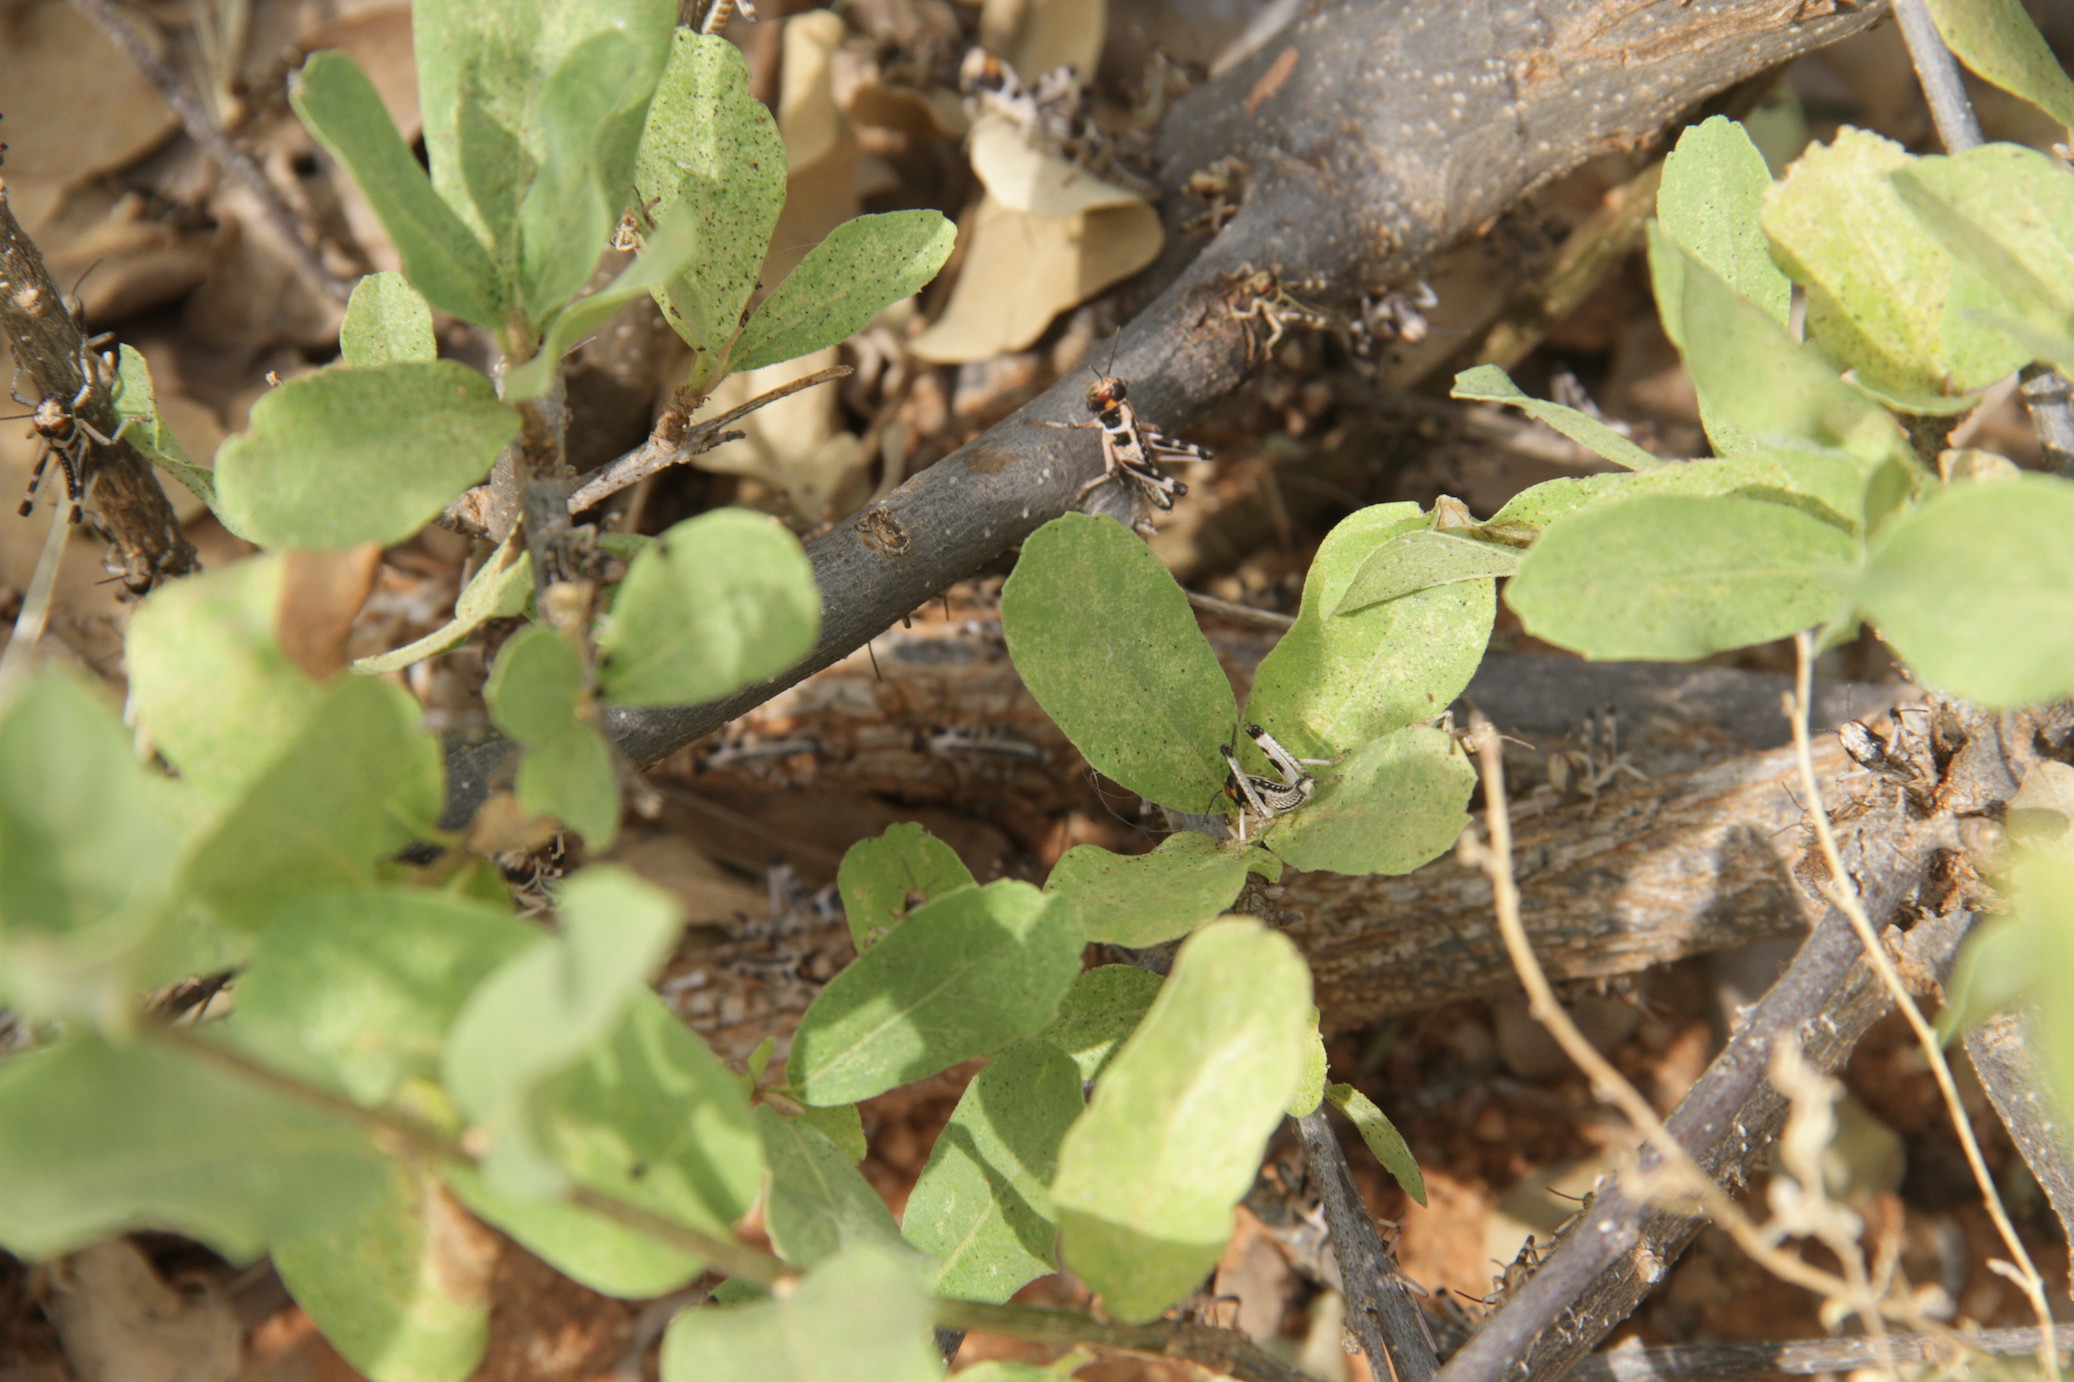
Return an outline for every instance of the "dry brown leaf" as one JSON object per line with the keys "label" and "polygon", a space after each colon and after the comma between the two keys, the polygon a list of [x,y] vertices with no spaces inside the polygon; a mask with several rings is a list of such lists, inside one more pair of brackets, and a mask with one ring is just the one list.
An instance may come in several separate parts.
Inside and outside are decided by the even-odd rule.
{"label": "dry brown leaf", "polygon": [[1146,201],[1142,196],[1100,179],[1090,171],[1058,155],[1032,146],[1012,121],[999,114],[987,114],[974,124],[969,142],[970,164],[992,197],[1008,208],[1048,217],[1068,217],[1095,209]]}
{"label": "dry brown leaf", "polygon": [[829,10],[815,10],[786,19],[783,34],[783,76],[778,109],[778,119],[791,173],[795,177],[833,153],[844,122],[833,92],[832,61],[844,35],[842,18]]}
{"label": "dry brown leaf", "polygon": [[985,0],[981,13],[979,36],[986,49],[1005,58],[1028,81],[1061,65],[1070,67],[1084,82],[1092,77],[1106,36],[1107,0]]}
{"label": "dry brown leaf", "polygon": [[348,664],[347,642],[356,616],[372,590],[380,567],[381,545],[369,544],[328,551],[290,550],[284,555],[280,597],[275,611],[274,632],[284,652],[304,673],[321,682],[343,671]]}
{"label": "dry brown leaf", "polygon": [[1143,201],[1099,208],[1068,218],[1045,218],[1014,210],[988,196],[964,221],[959,232],[965,260],[945,314],[908,347],[917,357],[935,363],[962,363],[1023,349],[1034,343],[1057,314],[1084,301],[1149,264],[1159,251],[1163,236],[1156,213]]}
{"label": "dry brown leaf", "polygon": [[46,1278],[50,1287],[45,1306],[79,1382],[234,1382],[239,1372],[243,1330],[228,1304],[214,1291],[188,1296],[164,1282],[141,1251],[125,1238],[93,1246],[51,1263]]}
{"label": "dry brown leaf", "polygon": [[[92,23],[67,0],[35,0],[0,10],[0,93],[4,93],[9,176],[72,184],[127,166],[165,140],[177,127],[177,119],[140,72],[113,48]],[[157,37],[145,26],[131,23],[148,42]]]}

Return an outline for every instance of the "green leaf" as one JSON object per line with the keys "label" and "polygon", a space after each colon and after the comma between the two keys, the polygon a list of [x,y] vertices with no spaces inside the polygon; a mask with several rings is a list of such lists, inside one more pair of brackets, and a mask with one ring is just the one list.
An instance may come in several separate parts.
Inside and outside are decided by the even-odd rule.
{"label": "green leaf", "polygon": [[616,865],[593,865],[565,879],[556,898],[563,929],[505,962],[471,994],[451,1030],[442,1063],[443,1080],[463,1113],[495,1137],[484,1173],[499,1190],[521,1189],[532,1171],[533,1129],[523,1115],[535,1087],[578,1061],[595,1044],[617,1029],[678,933],[682,912],[674,898]]}
{"label": "green leaf", "polygon": [[621,820],[621,798],[618,773],[610,747],[600,730],[588,722],[576,722],[560,734],[526,745],[514,782],[519,806],[530,815],[551,815],[579,833],[591,850],[603,852],[613,846]]}
{"label": "green leaf", "polygon": [[128,735],[100,693],[68,673],[39,674],[0,707],[0,993],[10,1005],[36,1017],[72,1016],[113,1026],[125,1026],[140,988],[175,978],[181,937],[172,924],[190,794],[137,762]]}
{"label": "green leaf", "polygon": [[712,383],[718,363],[738,331],[785,198],[787,166],[783,144],[769,110],[750,93],[748,68],[739,50],[724,38],[678,30],[666,68],[656,90],[635,163],[636,202],[645,207],[652,200],[655,224],[664,225],[676,217],[702,228],[698,249],[655,295],[674,329],[703,357],[694,365],[694,378]]}
{"label": "green leaf", "polygon": [[1762,224],[1782,262],[1808,293],[1807,334],[1870,383],[1898,393],[1948,394],[1986,386],[2026,362],[2025,354],[1996,332],[1966,319],[1966,310],[1999,306],[1909,214],[1889,175],[1909,167],[1913,160],[1898,144],[1846,126],[1831,145],[1810,147],[1766,196]]}
{"label": "green leaf", "polygon": [[2074,130],[2074,85],[2023,7],[2022,0],[1929,0],[1929,9],[1945,42],[1966,66],[1983,79],[2035,105],[2067,129]]}
{"label": "green leaf", "polygon": [[1493,365],[1479,365],[1456,375],[1450,396],[1461,399],[1494,402],[1517,407],[1605,459],[1632,471],[1650,470],[1664,462],[1595,417],[1578,410],[1529,396],[1517,387],[1503,369]]}
{"label": "green leaf", "polygon": [[1710,440],[1721,455],[1771,447],[1813,445],[1840,448],[1873,461],[1911,458],[1907,444],[1890,414],[1839,378],[1836,368],[1812,348],[1792,340],[1783,327],[1681,249],[1659,226],[1650,226],[1650,263],[1659,309],[1668,333],[1680,345],[1700,398]]}
{"label": "green leaf", "polygon": [[1100,1078],[1086,1113],[1066,1136],[1052,1189],[1067,1267],[1101,1295],[1109,1316],[1128,1322],[1149,1321],[1199,1284],[1215,1264],[1230,1234],[1232,1208],[1254,1180],[1266,1144],[1298,1087],[1313,1027],[1310,975],[1292,943],[1253,920],[1234,918],[1205,927],[1183,943],[1167,982],[1141,1024]]}
{"label": "green leaf", "polygon": [[[434,305],[478,326],[498,325],[506,299],[491,259],[480,240],[436,192],[397,130],[372,83],[351,58],[339,51],[315,53],[289,81],[290,102],[316,139],[349,170],[396,247],[407,277]],[[431,118],[428,110],[428,142],[431,137]]]}
{"label": "green leaf", "polygon": [[528,744],[555,738],[572,728],[585,695],[585,674],[580,658],[565,636],[543,625],[533,625],[512,636],[500,651],[483,691],[493,723],[508,736]]}
{"label": "green leaf", "polygon": [[945,1369],[929,1340],[930,1309],[914,1264],[870,1247],[856,1247],[832,1258],[810,1273],[794,1292],[773,1300],[733,1306],[695,1306],[678,1313],[665,1334],[660,1359],[661,1382],[941,1382]]}
{"label": "green leaf", "polygon": [[200,841],[189,862],[187,882],[233,924],[253,929],[268,921],[276,908],[294,899],[376,881],[380,866],[411,842],[432,832],[443,805],[438,743],[418,729],[418,703],[401,688],[382,682],[350,678],[330,685],[294,738],[249,783]]}
{"label": "green leaf", "polygon": [[530,560],[518,533],[496,548],[473,574],[456,601],[453,620],[439,630],[391,652],[359,659],[353,665],[353,671],[365,675],[393,672],[450,649],[491,619],[516,616],[524,611],[533,589]]}
{"label": "green leaf", "polygon": [[519,428],[519,415],[498,402],[488,378],[454,361],[429,361],[356,369],[331,369],[289,381],[265,393],[252,405],[249,431],[225,441],[218,454],[214,476],[226,519],[263,546],[335,548],[366,542],[395,543],[412,535],[467,486],[481,479]]}
{"label": "green leaf", "polygon": [[541,322],[580,292],[604,251],[631,189],[634,156],[663,58],[662,35],[604,27],[579,40],[556,65],[529,110],[523,142],[539,151],[540,162],[519,203],[518,306],[528,322]]}
{"label": "green leaf", "polygon": [[633,559],[608,621],[598,633],[600,686],[607,700],[629,706],[687,704],[716,699],[792,666],[812,649],[819,627],[820,600],[811,565],[797,539],[774,519],[744,509],[724,509],[679,522]]}
{"label": "green leaf", "polygon": [[1527,557],[1507,590],[1507,600],[1533,635],[1597,659],[1688,660],[1789,635],[1835,613],[1858,546],[1847,533],[1793,508],[1740,497],[1647,496],[1586,510],[1551,527]]}
{"label": "green leaf", "polygon": [[1496,539],[1527,545],[1556,520],[1611,495],[1622,494],[1632,477],[1622,472],[1553,479],[1532,486],[1510,499],[1479,531]]}
{"label": "green leaf", "polygon": [[432,361],[438,357],[430,307],[425,298],[400,273],[378,272],[363,276],[354,287],[340,330],[341,357],[349,367],[363,368],[395,363]]}
{"label": "green leaf", "polygon": [[126,343],[119,347],[118,368],[110,400],[126,440],[215,511],[216,503],[213,475],[210,469],[194,464],[171,431],[159,409],[146,358]]}
{"label": "green leaf", "polygon": [[[1300,757],[1330,757],[1410,724],[1439,717],[1462,691],[1482,659],[1495,611],[1494,581],[1478,580],[1430,588],[1348,614],[1333,615],[1362,566],[1385,541],[1428,524],[1414,504],[1371,506],[1342,521],[1324,540],[1309,572],[1297,621],[1259,666],[1245,718],[1262,726]],[[1249,742],[1239,744],[1240,756],[1258,768],[1258,756]]]}
{"label": "green leaf", "polygon": [[[530,1132],[556,1169],[578,1184],[724,1240],[756,1198],[764,1168],[762,1144],[743,1093],[734,1078],[655,994],[639,992],[611,1039],[589,1049],[578,1064],[542,1083],[529,1099]],[[564,1273],[594,1290],[629,1298],[651,1297],[679,1288],[703,1270],[699,1258],[565,1202],[512,1195],[480,1180],[457,1184],[472,1207]]]}
{"label": "green leaf", "polygon": [[1477,780],[1475,770],[1446,731],[1414,724],[1364,744],[1322,779],[1314,800],[1276,821],[1266,837],[1267,848],[1294,868],[1354,874],[1406,874],[1450,849],[1469,819],[1464,809]]}
{"label": "green leaf", "polygon": [[1048,1024],[1077,972],[1084,941],[1072,908],[1019,881],[1005,880],[984,887],[957,890],[921,907],[821,990],[802,1020],[791,1050],[787,1074],[805,1102],[822,1105],[855,1102],[977,1056],[989,1055]]}
{"label": "green leaf", "polygon": [[451,1203],[436,1178],[424,1169],[391,1162],[381,1192],[353,1218],[314,1233],[287,1237],[273,1244],[271,1258],[289,1292],[354,1369],[378,1382],[461,1382],[474,1373],[488,1343],[489,1275],[496,1251],[494,1238]]}
{"label": "green leaf", "polygon": [[199,793],[218,803],[232,802],[304,729],[327,693],[283,653],[274,631],[284,567],[278,556],[261,556],[162,586],[149,595],[131,620],[125,644],[132,705],[161,753]]}
{"label": "green leaf", "polygon": [[849,1247],[874,1246],[912,1257],[889,1210],[844,1152],[817,1129],[801,1120],[785,1118],[768,1105],[758,1105],[753,1111],[771,1176],[765,1204],[766,1227],[777,1254],[793,1265],[812,1266]]}
{"label": "green leaf", "polygon": [[868,1155],[870,1148],[863,1127],[861,1113],[857,1104],[844,1104],[825,1107],[800,1106],[797,1118],[819,1132],[847,1156],[852,1165],[860,1164]]}
{"label": "green leaf", "polygon": [[1098,967],[1078,975],[1060,1004],[1057,1018],[1039,1033],[1040,1038],[1067,1053],[1075,1062],[1083,1080],[1093,1080],[1100,1074],[1123,1041],[1134,1031],[1165,982],[1160,976],[1137,966],[1119,964]]}
{"label": "green leaf", "polygon": [[1428,1202],[1422,1174],[1403,1137],[1385,1115],[1365,1094],[1346,1084],[1327,1084],[1324,1098],[1347,1116],[1353,1123],[1371,1152],[1411,1198],[1423,1208]]}
{"label": "green leaf", "polygon": [[1764,158],[1740,123],[1719,114],[1682,132],[1674,152],[1667,157],[1657,198],[1658,217],[1664,233],[1697,261],[1715,272],[1732,289],[1784,328],[1788,321],[1793,284],[1772,260],[1770,246],[1758,219],[1773,179]]}
{"label": "green leaf", "polygon": [[254,1259],[272,1242],[346,1221],[380,1191],[387,1164],[363,1128],[214,1064],[144,1045],[116,1047],[88,1035],[49,1049],[16,1055],[0,1066],[0,1175],[10,1190],[0,1201],[0,1245],[22,1257],[53,1257],[131,1228],[160,1227],[194,1237],[236,1263]]}
{"label": "green leaf", "polygon": [[[2074,177],[2049,156],[2008,143],[1981,146],[1956,156],[1919,158],[1891,176],[1896,191],[1920,224],[1957,259],[1972,266],[1994,286],[2002,302],[1992,315],[2016,315],[2035,328],[2064,336],[2074,329]],[[2021,334],[2015,338],[2034,353],[2037,345]]]}
{"label": "green leaf", "polygon": [[[414,7],[413,28],[432,184],[486,247],[508,304],[519,301],[519,283],[529,284],[533,319],[540,315],[548,258],[559,251],[584,261],[579,272],[587,274],[605,248],[603,231],[586,245],[540,199],[559,195],[585,202],[584,179],[599,185],[614,217],[630,196],[626,159],[665,59],[676,7],[667,0],[587,0],[559,5],[542,0],[439,0]],[[593,111],[583,119],[586,93],[577,89],[588,76],[608,86],[598,97],[619,119]],[[625,44],[621,68],[614,72],[601,51]],[[588,206],[570,213],[572,221],[587,223]],[[579,273],[562,263],[559,273]]]}
{"label": "green leaf", "polygon": [[1332,613],[1343,616],[1421,590],[1459,582],[1513,575],[1520,556],[1515,549],[1435,531],[1413,531],[1388,540],[1363,562]]}
{"label": "green leaf", "polygon": [[[640,255],[603,288],[570,302],[549,317],[540,349],[527,361],[507,372],[503,395],[509,401],[519,401],[543,395],[555,381],[566,354],[628,304],[647,295],[681,271],[702,246],[702,230],[688,219],[688,211],[680,206],[673,217],[649,235]],[[640,535],[611,535],[646,543],[650,539]]]}
{"label": "green leaf", "polygon": [[307,897],[277,915],[261,934],[248,968],[239,979],[231,1036],[248,1052],[315,1084],[338,1089],[365,1106],[382,1107],[396,1098],[408,1080],[436,1080],[448,1031],[472,989],[500,966],[540,941],[538,931],[500,909],[426,890],[385,887]]}
{"label": "green leaf", "polygon": [[851,846],[840,863],[837,882],[853,941],[860,955],[916,907],[976,881],[953,849],[914,822],[890,826],[879,836]]}
{"label": "green leaf", "polygon": [[1055,864],[1044,891],[1075,906],[1089,941],[1136,947],[1149,946],[1184,935],[1224,912],[1242,889],[1246,874],[1245,858],[1198,833],[1184,832],[1167,837],[1152,853],[1124,857],[1092,845],[1074,846]]}
{"label": "green leaf", "polygon": [[1043,526],[1028,539],[1000,597],[1003,632],[1017,670],[1030,692],[1096,770],[1158,805],[1199,812],[1219,795],[1226,770],[1217,747],[1228,740],[1235,713],[1230,684],[1197,624],[1185,594],[1150,549],[1126,528],[1108,518],[1069,513]]}
{"label": "green leaf", "polygon": [[987,1065],[967,1086],[907,1199],[904,1220],[906,1238],[940,1263],[930,1289],[936,1294],[989,1303],[1004,1303],[1025,1283],[1055,1271],[1054,1244],[1057,1234],[1049,1191],[1062,1137],[1084,1108],[1079,1070],[1074,1061],[1051,1043],[1035,1038],[1015,1045]]}
{"label": "green leaf", "polygon": [[937,275],[955,246],[956,226],[934,210],[919,209],[860,216],[838,226],[807,254],[755,312],[736,345],[730,368],[740,371],[780,363],[840,342],[862,330],[881,310],[915,293]]}
{"label": "green leaf", "polygon": [[1314,1007],[1311,1020],[1311,1038],[1304,1048],[1304,1062],[1301,1076],[1286,1111],[1291,1118],[1301,1118],[1319,1110],[1325,1093],[1329,1061],[1322,1032],[1319,1028],[1319,1015]]}
{"label": "green leaf", "polygon": [[1871,556],[1856,595],[1864,615],[1925,680],[1959,695],[2001,708],[2058,699],[2074,692],[2074,542],[2074,484],[2055,476],[2029,474],[2014,479],[1955,485],[1895,522]]}

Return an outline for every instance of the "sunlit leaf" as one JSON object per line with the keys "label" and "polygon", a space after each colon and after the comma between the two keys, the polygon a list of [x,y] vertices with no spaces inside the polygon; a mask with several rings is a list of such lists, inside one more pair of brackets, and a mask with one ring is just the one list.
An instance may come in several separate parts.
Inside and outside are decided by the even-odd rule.
{"label": "sunlit leaf", "polygon": [[1046,892],[1074,905],[1090,941],[1138,947],[1149,946],[1181,936],[1222,913],[1238,895],[1247,874],[1244,857],[1223,849],[1206,835],[1184,831],[1166,838],[1153,852],[1134,856],[1117,855],[1093,845],[1076,845],[1059,859],[1045,885]]}

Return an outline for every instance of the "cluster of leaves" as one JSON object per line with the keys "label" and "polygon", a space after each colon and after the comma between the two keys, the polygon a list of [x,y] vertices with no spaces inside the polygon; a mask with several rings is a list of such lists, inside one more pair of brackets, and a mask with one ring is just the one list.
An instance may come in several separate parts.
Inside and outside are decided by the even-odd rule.
{"label": "cluster of leaves", "polygon": [[[1317,554],[1296,624],[1262,665],[1243,712],[1172,577],[1121,525],[1074,514],[1034,534],[1003,594],[1003,626],[1023,679],[1097,769],[1161,807],[1204,819],[1228,809],[1226,748],[1268,773],[1240,725],[1257,724],[1322,769],[1314,798],[1240,839],[1184,831],[1136,858],[1076,847],[1042,886],[975,880],[946,845],[909,826],[853,848],[838,879],[859,957],[815,999],[780,1070],[769,1047],[732,1073],[646,987],[680,921],[668,897],[609,864],[567,878],[552,932],[516,918],[499,874],[457,848],[423,869],[397,862],[407,845],[441,839],[438,755],[406,693],[379,678],[312,679],[275,638],[287,564],[269,555],[155,593],[135,619],[127,649],[135,719],[177,777],[140,762],[114,709],[82,682],[48,676],[0,707],[0,999],[37,1026],[40,1048],[0,1066],[0,1245],[43,1256],[143,1223],[180,1229],[239,1259],[269,1252],[297,1298],[351,1362],[381,1382],[445,1382],[473,1369],[487,1330],[486,1260],[471,1213],[597,1291],[648,1298],[719,1270],[721,1303],[683,1309],[664,1339],[664,1378],[941,1377],[924,1337],[938,1298],[992,1303],[1065,1266],[1120,1320],[1152,1319],[1201,1281],[1278,1120],[1334,1102],[1417,1198],[1418,1169],[1376,1108],[1326,1075],[1306,965],[1287,939],[1229,910],[1252,872],[1404,873],[1452,845],[1474,777],[1438,717],[1467,684],[1491,633],[1498,577],[1530,630],[1594,656],[1696,657],[1823,623],[1838,637],[1868,618],[1931,680],[1998,704],[2074,691],[2065,546],[2074,486],[2043,476],[1939,483],[1894,416],[1949,415],[2017,363],[2074,349],[2074,198],[2065,169],[2019,148],[1924,160],[1852,131],[1774,182],[1739,127],[1717,120],[1688,133],[1668,167],[1650,256],[1666,327],[1687,356],[1717,459],[1666,464],[1588,416],[1526,398],[1493,369],[1463,375],[1457,393],[1526,406],[1626,471],[1535,487],[1483,523],[1450,506],[1377,505],[1339,524]],[[125,353],[120,403],[148,447],[264,547],[397,541],[480,478],[553,388],[561,354],[622,304],[651,293],[698,355],[689,391],[843,337],[942,263],[948,232],[925,212],[859,220],[833,234],[743,323],[783,186],[783,152],[731,46],[672,29],[673,2],[603,0],[553,7],[440,0],[417,11],[429,179],[347,58],[313,57],[294,96],[308,123],[358,178],[402,254],[408,277],[372,275],[353,297],[340,365],[274,390],[209,472],[187,465],[155,414],[140,359]],[[818,605],[797,543],[756,515],[697,517],[642,548],[596,629],[532,628],[507,641],[486,693],[496,723],[526,747],[518,799],[608,843],[619,801],[595,706],[710,699],[791,663],[812,639]],[[897,1223],[861,1175],[860,1100],[984,1056]],[[464,591],[454,624],[405,659],[524,609],[534,584],[522,549],[507,543]],[[139,991],[229,965],[241,967],[228,1020],[178,1029],[136,1011]],[[497,383],[435,356],[431,308],[495,331],[505,354]],[[1176,942],[1171,973],[1082,964],[1086,945]],[[623,211],[645,247],[616,280],[578,296]],[[758,1204],[775,1259],[734,1242],[732,1227]],[[1807,343],[1786,329],[1793,283],[1809,296]]]}

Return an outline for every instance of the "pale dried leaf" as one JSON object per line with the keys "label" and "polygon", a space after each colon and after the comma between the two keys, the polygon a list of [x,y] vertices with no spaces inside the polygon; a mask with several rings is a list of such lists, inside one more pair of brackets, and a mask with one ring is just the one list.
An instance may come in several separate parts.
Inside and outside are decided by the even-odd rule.
{"label": "pale dried leaf", "polygon": [[974,124],[969,142],[969,160],[990,196],[1009,208],[1045,217],[1065,217],[1096,209],[1144,202],[1141,196],[1099,178],[1086,169],[1058,155],[1032,146],[1012,121],[999,114],[987,114]]}

